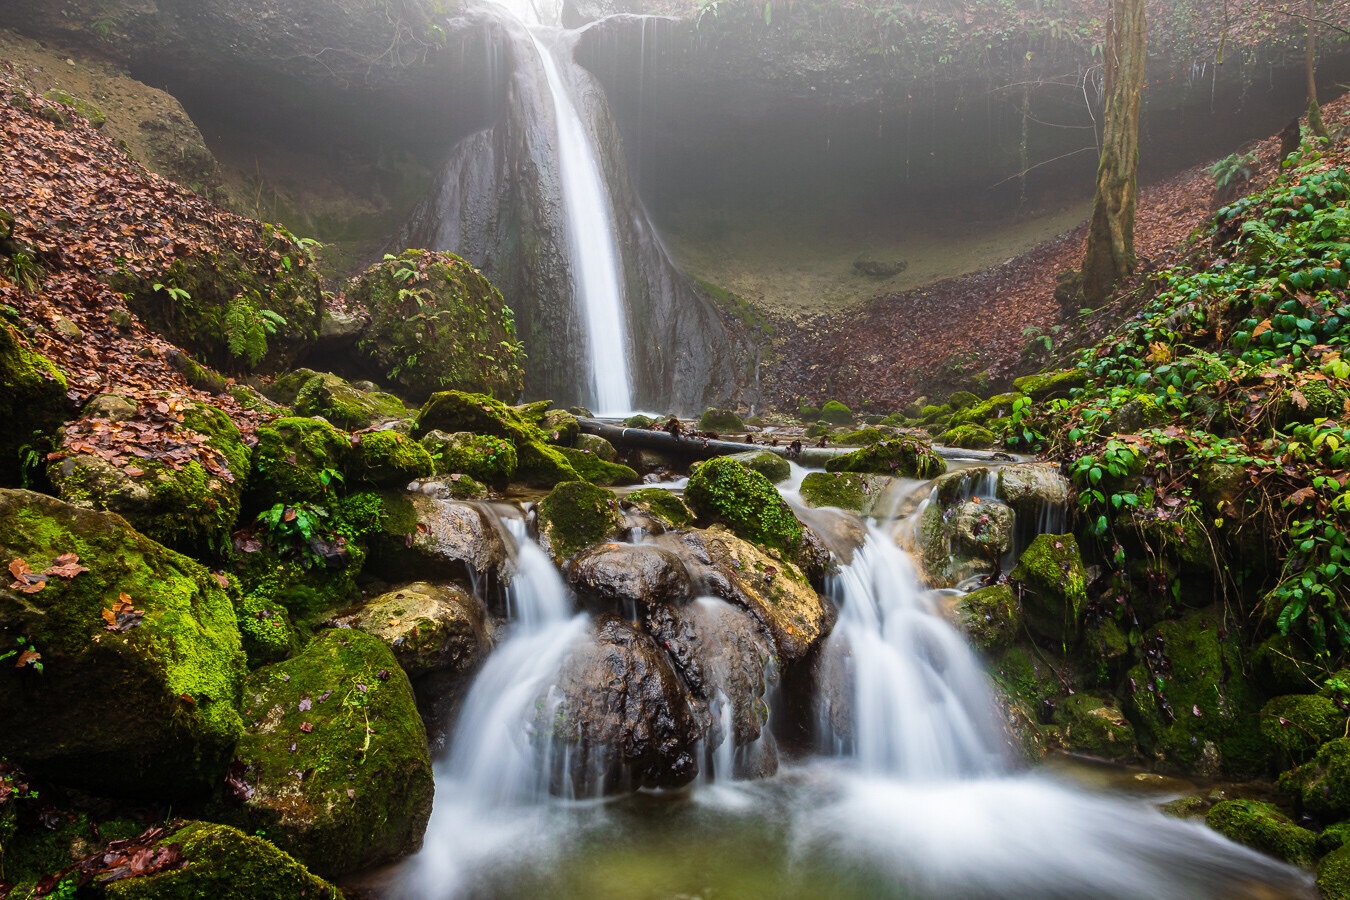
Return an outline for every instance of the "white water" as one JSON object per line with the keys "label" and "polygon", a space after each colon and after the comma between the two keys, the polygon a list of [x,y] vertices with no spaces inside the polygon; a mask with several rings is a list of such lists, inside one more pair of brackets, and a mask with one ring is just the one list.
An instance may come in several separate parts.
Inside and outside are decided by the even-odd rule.
{"label": "white water", "polygon": [[[587,404],[596,415],[623,416],[633,411],[628,332],[623,289],[624,279],[617,245],[612,204],[592,134],[579,112],[570,85],[580,68],[566,51],[560,26],[560,4],[547,0],[498,0],[499,4],[530,27],[529,34],[545,74],[557,124],[557,150],[575,301],[583,313],[588,335],[590,397]],[[561,67],[568,67],[569,82]]]}

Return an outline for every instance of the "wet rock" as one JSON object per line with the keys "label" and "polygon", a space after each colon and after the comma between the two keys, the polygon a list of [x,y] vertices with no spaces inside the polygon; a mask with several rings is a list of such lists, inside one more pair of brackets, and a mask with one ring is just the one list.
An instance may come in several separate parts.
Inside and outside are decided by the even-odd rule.
{"label": "wet rock", "polygon": [[1076,540],[1072,534],[1060,535],[1038,535],[1022,555],[1010,578],[1022,587],[1021,598],[1028,626],[1033,632],[1047,639],[1067,643],[1075,643],[1080,635],[1082,610],[1087,601],[1086,586],[1086,572]]}
{"label": "wet rock", "polygon": [[1066,508],[1072,495],[1071,485],[1054,465],[1036,463],[1003,465],[997,469],[996,496],[1020,513],[1035,515],[1047,507]]}
{"label": "wet rock", "polygon": [[584,551],[572,560],[567,570],[568,580],[573,589],[589,608],[629,615],[659,604],[682,604],[693,597],[692,582],[683,562],[676,554],[653,544],[603,544]]}
{"label": "wet rock", "polygon": [[594,639],[575,650],[564,665],[556,685],[556,694],[542,707],[536,728],[568,751],[553,754],[566,769],[554,772],[556,790],[561,790],[561,779],[566,776],[578,796],[596,796],[647,787],[678,787],[689,783],[699,772],[694,750],[707,725],[695,719],[687,690],[656,641],[615,616],[605,616],[596,623]]}
{"label": "wet rock", "polygon": [[458,586],[416,582],[377,596],[355,612],[338,619],[340,625],[363,631],[380,639],[390,647],[404,672],[413,680],[434,672],[450,671],[453,675],[470,671],[480,661],[487,643],[484,631],[485,611],[481,601]]}
{"label": "wet rock", "polygon": [[1220,801],[1210,809],[1205,819],[1207,825],[1232,840],[1295,865],[1306,867],[1312,864],[1316,837],[1311,831],[1296,824],[1271,803],[1240,799]]}
{"label": "wet rock", "polygon": [[1132,726],[1116,706],[1086,693],[1077,693],[1057,703],[1054,714],[1054,723],[1060,727],[1060,739],[1064,747],[1071,751],[1117,762],[1128,762],[1136,758],[1134,732]]}
{"label": "wet rock", "polygon": [[953,553],[982,557],[987,560],[995,561],[1012,548],[1014,516],[1011,508],[996,501],[980,502],[972,499],[955,508],[949,521],[950,543]]}
{"label": "wet rock", "polygon": [[812,588],[805,575],[792,563],[774,559],[753,545],[722,528],[715,527],[705,530],[688,532],[676,538],[692,574],[707,592],[745,607],[768,629],[781,656],[787,660],[799,659],[827,635],[834,622],[834,612]]}
{"label": "wet rock", "polygon": [[767,548],[774,548],[790,559],[797,554],[803,537],[802,526],[788,505],[766,477],[726,457],[706,461],[694,469],[685,491],[685,501],[703,522],[722,522],[742,538]]}
{"label": "wet rock", "polygon": [[455,579],[471,582],[483,576],[500,574],[508,559],[505,541],[485,512],[474,504],[438,499],[421,493],[390,491],[381,494],[385,513],[379,532],[370,538],[370,566],[388,580],[397,582],[411,577],[440,582]]}
{"label": "wet rock", "polygon": [[620,502],[624,510],[629,513],[630,521],[634,516],[639,520],[634,523],[652,533],[689,527],[694,521],[693,515],[678,495],[661,488],[645,488],[629,492],[620,497]]}
{"label": "wet rock", "polygon": [[855,511],[868,516],[889,486],[892,480],[889,476],[883,475],[834,472],[813,472],[804,477],[800,490],[801,497],[809,505],[815,507],[831,507]]}
{"label": "wet rock", "polygon": [[434,787],[425,731],[409,683],[389,648],[378,638],[354,629],[326,631],[298,657],[260,669],[245,684],[243,707],[247,731],[238,744],[234,796],[240,804],[235,814],[246,830],[262,829],[275,844],[327,878],[393,861],[419,848],[430,812]]}
{"label": "wet rock", "polygon": [[[120,516],[73,507],[50,497],[25,491],[0,490],[0,560],[7,566],[23,559],[40,591],[0,587],[0,632],[19,653],[0,668],[0,753],[57,783],[78,786],[100,793],[171,799],[200,794],[219,781],[243,726],[236,710],[245,662],[230,600],[205,568],[131,530]],[[84,569],[40,575],[72,552]]]}
{"label": "wet rock", "polygon": [[613,537],[625,525],[615,493],[582,481],[560,483],[538,506],[538,518],[540,539],[555,561],[561,563],[587,547]]}

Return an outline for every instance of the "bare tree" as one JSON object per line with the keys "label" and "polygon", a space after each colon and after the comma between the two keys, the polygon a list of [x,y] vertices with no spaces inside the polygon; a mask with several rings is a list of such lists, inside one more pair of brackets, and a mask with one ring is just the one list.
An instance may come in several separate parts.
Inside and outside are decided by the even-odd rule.
{"label": "bare tree", "polygon": [[1105,104],[1103,134],[1093,211],[1082,271],[1084,300],[1091,308],[1102,305],[1116,285],[1133,271],[1136,263],[1133,237],[1137,182],[1140,95],[1142,90],[1146,53],[1144,0],[1111,0],[1105,56]]}

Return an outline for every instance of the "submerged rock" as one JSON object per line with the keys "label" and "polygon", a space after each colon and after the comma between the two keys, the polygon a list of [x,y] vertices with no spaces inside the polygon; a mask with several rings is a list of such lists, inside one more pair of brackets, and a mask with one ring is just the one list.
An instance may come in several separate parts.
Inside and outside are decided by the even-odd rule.
{"label": "submerged rock", "polygon": [[0,588],[0,637],[20,655],[0,668],[0,756],[8,756],[56,783],[78,786],[104,794],[171,799],[200,793],[219,782],[243,725],[236,709],[245,663],[231,602],[206,568],[136,533],[117,515],[80,509],[32,492],[0,490],[0,564],[37,574],[16,576],[18,587]]}
{"label": "submerged rock", "polygon": [[325,632],[298,657],[258,670],[245,685],[243,706],[247,729],[237,748],[238,766],[231,780],[236,800],[242,802],[237,814],[248,829],[261,828],[276,845],[328,878],[393,861],[418,849],[429,816],[434,788],[426,734],[408,680],[389,649],[380,639],[357,630],[343,629]]}

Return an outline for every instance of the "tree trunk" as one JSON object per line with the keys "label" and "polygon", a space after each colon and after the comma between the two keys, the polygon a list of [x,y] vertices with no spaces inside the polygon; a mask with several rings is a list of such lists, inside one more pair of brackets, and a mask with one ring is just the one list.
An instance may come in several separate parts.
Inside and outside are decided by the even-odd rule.
{"label": "tree trunk", "polygon": [[1085,302],[1090,308],[1102,305],[1118,283],[1133,271],[1135,264],[1133,233],[1137,183],[1139,109],[1146,54],[1144,0],[1112,0],[1105,57],[1105,111],[1102,144],[1094,205],[1083,266],[1083,289]]}
{"label": "tree trunk", "polygon": [[1322,118],[1318,101],[1315,71],[1316,47],[1317,43],[1316,0],[1307,0],[1306,6],[1307,10],[1305,57],[1305,71],[1308,99],[1307,116],[1310,133],[1326,142],[1330,140],[1329,133]]}

